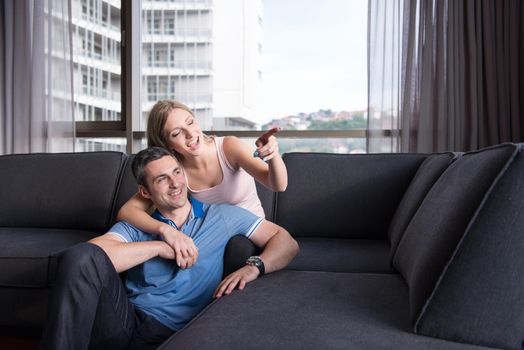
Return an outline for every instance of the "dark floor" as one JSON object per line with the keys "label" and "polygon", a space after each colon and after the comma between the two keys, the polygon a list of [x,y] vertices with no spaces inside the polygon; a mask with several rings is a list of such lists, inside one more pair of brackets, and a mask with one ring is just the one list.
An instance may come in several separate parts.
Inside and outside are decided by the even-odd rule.
{"label": "dark floor", "polygon": [[39,342],[40,338],[40,330],[37,329],[23,330],[6,327],[0,327],[0,349],[11,350],[34,350],[38,349]]}

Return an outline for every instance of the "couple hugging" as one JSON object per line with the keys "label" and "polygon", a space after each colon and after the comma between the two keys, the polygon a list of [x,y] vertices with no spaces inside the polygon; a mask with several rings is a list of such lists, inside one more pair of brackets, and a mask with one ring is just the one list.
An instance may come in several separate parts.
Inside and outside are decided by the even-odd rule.
{"label": "couple hugging", "polygon": [[[149,148],[138,153],[133,160],[132,169],[138,185],[138,193],[123,206],[119,213],[119,221],[105,234],[67,250],[61,258],[56,283],[51,296],[42,342],[43,349],[85,349],[89,348],[138,349],[154,349],[187,323],[213,299],[230,293],[236,288],[241,289],[261,275],[283,269],[298,252],[298,245],[286,230],[264,219],[264,213],[256,192],[254,179],[275,191],[283,191],[287,185],[287,172],[278,151],[278,145],[272,131],[258,139],[255,155],[236,137],[211,137],[203,134],[191,110],[178,102],[168,100],[158,102],[150,112],[147,132]],[[224,249],[229,239],[236,235],[244,235],[263,251],[259,256],[251,256],[245,266],[222,279]],[[128,271],[124,287],[117,273]],[[153,207],[155,211],[150,215],[147,211]]]}

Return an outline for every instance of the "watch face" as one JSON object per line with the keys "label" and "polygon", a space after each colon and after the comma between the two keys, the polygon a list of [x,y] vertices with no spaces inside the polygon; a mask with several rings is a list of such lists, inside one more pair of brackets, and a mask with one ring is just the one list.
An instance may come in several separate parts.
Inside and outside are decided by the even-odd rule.
{"label": "watch face", "polygon": [[250,265],[255,266],[260,266],[261,264],[261,260],[259,257],[255,256],[252,256],[248,259],[247,263]]}
{"label": "watch face", "polygon": [[265,268],[264,264],[262,260],[259,256],[250,256],[246,262],[247,265],[253,266],[257,267],[260,272],[260,273],[262,276],[265,272]]}

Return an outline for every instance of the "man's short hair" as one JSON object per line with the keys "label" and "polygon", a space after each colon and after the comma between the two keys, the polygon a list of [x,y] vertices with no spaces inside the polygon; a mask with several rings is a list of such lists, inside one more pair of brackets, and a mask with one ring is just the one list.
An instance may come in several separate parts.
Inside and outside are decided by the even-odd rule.
{"label": "man's short hair", "polygon": [[169,156],[178,161],[178,159],[169,151],[163,148],[159,147],[150,147],[143,150],[136,154],[132,162],[132,171],[137,183],[147,188],[146,174],[144,169],[148,163],[153,161],[158,160],[166,156]]}

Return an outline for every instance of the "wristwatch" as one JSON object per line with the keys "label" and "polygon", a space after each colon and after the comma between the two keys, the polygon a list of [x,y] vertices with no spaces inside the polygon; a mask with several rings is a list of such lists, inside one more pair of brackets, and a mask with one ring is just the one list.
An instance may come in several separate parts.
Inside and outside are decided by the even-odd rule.
{"label": "wristwatch", "polygon": [[260,275],[263,275],[265,272],[265,267],[264,263],[260,257],[258,256],[252,256],[248,258],[246,262],[246,265],[253,266],[257,267],[260,273]]}

